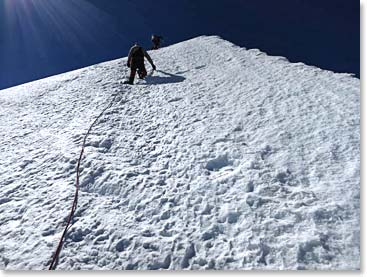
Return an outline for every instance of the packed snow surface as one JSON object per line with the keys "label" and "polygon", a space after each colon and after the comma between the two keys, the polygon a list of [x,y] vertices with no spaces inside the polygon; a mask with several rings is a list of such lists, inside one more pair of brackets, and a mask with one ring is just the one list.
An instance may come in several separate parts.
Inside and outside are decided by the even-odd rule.
{"label": "packed snow surface", "polygon": [[88,138],[81,166],[81,181],[78,208],[64,245],[57,268],[62,270],[91,269],[348,269],[359,269],[360,200],[360,80],[346,74],[337,74],[299,63],[290,63],[285,58],[268,56],[256,49],[246,50],[219,38],[203,36],[150,53],[159,70],[145,80],[136,80],[136,86],[121,85],[127,75],[126,58],[104,63],[0,91],[0,269],[47,269],[65,225],[75,192],[76,165],[84,136],[97,115],[111,103],[111,107],[100,117]]}

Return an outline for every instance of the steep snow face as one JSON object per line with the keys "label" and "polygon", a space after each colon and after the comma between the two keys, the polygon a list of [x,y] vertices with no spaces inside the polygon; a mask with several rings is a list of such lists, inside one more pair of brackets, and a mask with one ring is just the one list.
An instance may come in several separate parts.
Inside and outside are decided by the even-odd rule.
{"label": "steep snow face", "polygon": [[344,74],[337,74],[299,63],[290,63],[282,57],[271,57],[257,50],[245,50],[217,37],[200,37],[150,53],[159,70],[153,75],[131,87],[118,83],[127,75],[126,58],[101,64],[5,90],[0,91],[0,237],[0,269],[46,269],[55,250],[71,206],[75,190],[76,164],[84,135],[95,118],[107,105],[112,105],[98,121],[87,141],[81,168],[81,187],[77,211],[62,250],[57,268],[65,270],[86,269],[359,269],[359,263],[360,117],[360,80]]}

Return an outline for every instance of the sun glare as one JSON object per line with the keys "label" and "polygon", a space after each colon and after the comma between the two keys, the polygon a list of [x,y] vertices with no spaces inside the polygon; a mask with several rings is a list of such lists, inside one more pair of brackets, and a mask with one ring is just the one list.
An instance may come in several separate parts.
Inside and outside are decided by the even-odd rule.
{"label": "sun glare", "polygon": [[[103,29],[110,19],[108,16],[87,1],[83,0],[55,0],[51,1],[39,0],[4,0],[5,14],[5,41],[14,47],[32,47],[32,53],[36,50],[39,54],[46,53],[45,48],[50,47],[50,40],[54,44],[61,43],[73,49],[79,51],[82,55],[84,47],[92,44],[103,46],[103,40],[96,39],[97,35],[105,33]],[[110,30],[114,28],[111,22]],[[113,36],[119,35],[116,31]]]}

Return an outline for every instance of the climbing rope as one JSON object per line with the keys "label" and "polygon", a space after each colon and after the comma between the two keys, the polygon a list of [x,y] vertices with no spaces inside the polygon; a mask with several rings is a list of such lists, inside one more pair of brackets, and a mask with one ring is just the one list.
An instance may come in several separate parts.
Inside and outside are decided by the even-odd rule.
{"label": "climbing rope", "polygon": [[49,265],[49,270],[55,270],[57,265],[58,260],[62,247],[64,241],[69,227],[71,223],[72,219],[77,208],[78,197],[79,187],[80,171],[80,167],[81,161],[83,156],[87,138],[89,135],[92,129],[97,122],[105,112],[107,110],[112,106],[118,94],[116,93],[111,101],[105,109],[98,115],[90,126],[87,132],[84,137],[81,151],[79,157],[76,170],[76,175],[75,192],[73,201],[71,209],[69,214],[68,217],[65,228],[62,235],[60,239],[56,250],[53,256],[52,255],[52,260],[50,266]]}

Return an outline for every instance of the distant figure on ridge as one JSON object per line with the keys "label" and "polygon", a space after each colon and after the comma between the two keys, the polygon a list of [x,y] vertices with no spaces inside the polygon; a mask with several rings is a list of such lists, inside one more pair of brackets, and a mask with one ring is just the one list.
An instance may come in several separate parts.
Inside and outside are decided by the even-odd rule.
{"label": "distant figure on ridge", "polygon": [[131,49],[130,49],[128,57],[127,65],[131,70],[129,80],[125,81],[124,84],[133,84],[136,73],[137,72],[140,79],[144,79],[146,77],[147,73],[144,62],[144,58],[147,58],[153,69],[153,71],[157,69],[148,53],[140,46],[136,43],[135,44]]}
{"label": "distant figure on ridge", "polygon": [[153,42],[152,50],[156,50],[160,48],[160,44],[162,39],[163,41],[163,37],[161,36],[155,35],[153,34],[151,38],[152,44]]}

